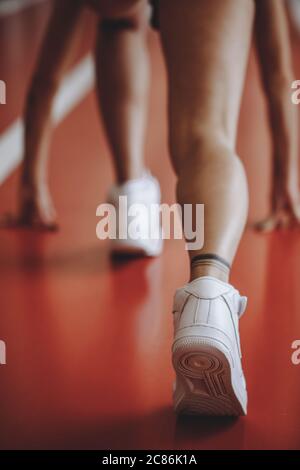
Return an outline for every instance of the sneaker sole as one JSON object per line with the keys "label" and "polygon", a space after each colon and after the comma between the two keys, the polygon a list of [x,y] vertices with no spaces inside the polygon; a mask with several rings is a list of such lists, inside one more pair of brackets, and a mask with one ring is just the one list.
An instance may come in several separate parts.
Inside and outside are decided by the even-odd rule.
{"label": "sneaker sole", "polygon": [[225,353],[221,350],[220,345],[212,339],[189,337],[184,337],[174,343],[173,348],[173,355],[172,359],[174,368],[176,372],[176,387],[173,395],[175,411],[179,414],[226,416],[238,416],[246,414],[247,400],[247,393],[245,389],[241,392],[238,392],[239,387],[233,383],[241,380],[241,378],[234,379],[230,362]]}

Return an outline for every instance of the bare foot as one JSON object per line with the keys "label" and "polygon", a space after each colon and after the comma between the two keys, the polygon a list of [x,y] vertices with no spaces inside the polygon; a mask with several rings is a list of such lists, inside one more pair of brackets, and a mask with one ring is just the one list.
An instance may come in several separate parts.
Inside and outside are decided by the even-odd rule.
{"label": "bare foot", "polygon": [[255,223],[254,228],[258,231],[262,232],[267,233],[277,230],[282,229],[300,228],[300,221],[296,219],[292,215],[285,212],[276,212],[261,221]]}
{"label": "bare foot", "polygon": [[19,199],[19,208],[16,214],[5,214],[0,217],[0,228],[28,228],[33,230],[54,231],[58,229],[58,226],[56,220],[56,214],[48,188],[45,185],[34,191],[31,187],[21,187]]}
{"label": "bare foot", "polygon": [[274,202],[274,208],[271,214],[265,219],[254,224],[255,229],[261,232],[269,232],[280,229],[289,229],[300,228],[300,196],[295,194],[290,195],[286,194],[284,197],[277,198]]}
{"label": "bare foot", "polygon": [[260,232],[270,232],[281,229],[286,230],[291,229],[300,228],[300,204],[298,201],[289,199],[285,201],[285,204],[281,207],[275,208],[271,214],[265,219],[254,224],[254,229]]}

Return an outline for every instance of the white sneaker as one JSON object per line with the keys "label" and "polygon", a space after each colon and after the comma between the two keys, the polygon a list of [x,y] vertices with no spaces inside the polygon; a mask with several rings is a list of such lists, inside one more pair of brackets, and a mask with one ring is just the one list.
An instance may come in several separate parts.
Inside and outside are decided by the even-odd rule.
{"label": "white sneaker", "polygon": [[241,363],[241,352],[238,327],[239,317],[244,313],[248,298],[240,296],[239,292],[230,285],[213,277],[205,276],[191,282],[176,291],[174,299],[174,328],[175,332],[172,350],[172,360],[176,375],[173,396],[175,411],[181,413],[203,415],[228,415],[233,416],[246,414],[247,404],[247,391]]}
{"label": "white sneaker", "polygon": [[[126,238],[118,238],[111,240],[111,249],[114,254],[126,254],[139,255],[153,257],[161,254],[163,246],[162,231],[159,216],[151,216],[151,206],[159,208],[161,196],[158,180],[152,176],[148,171],[141,178],[130,180],[121,185],[112,187],[109,196],[109,202],[114,205],[116,209],[117,229],[117,235],[122,225],[126,233]],[[129,209],[134,207],[134,205],[143,205],[145,211],[137,212],[138,238],[130,236],[128,228],[133,221],[134,216],[128,213]],[[155,237],[151,236],[155,233]]]}

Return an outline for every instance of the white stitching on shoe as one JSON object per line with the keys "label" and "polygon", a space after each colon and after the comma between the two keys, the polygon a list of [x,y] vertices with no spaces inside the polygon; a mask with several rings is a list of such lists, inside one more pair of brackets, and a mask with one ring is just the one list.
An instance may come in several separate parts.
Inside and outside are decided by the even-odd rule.
{"label": "white stitching on shoe", "polygon": [[237,346],[239,352],[240,358],[241,356],[241,351],[240,344],[238,339],[238,335],[236,329],[235,323],[233,319],[233,313],[229,303],[225,297],[226,296],[222,295],[221,296],[226,304],[229,310],[232,323],[235,335]]}

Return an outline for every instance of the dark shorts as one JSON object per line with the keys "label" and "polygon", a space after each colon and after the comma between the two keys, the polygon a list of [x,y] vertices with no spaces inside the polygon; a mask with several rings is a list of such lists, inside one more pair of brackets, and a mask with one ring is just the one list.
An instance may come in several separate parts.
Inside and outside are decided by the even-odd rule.
{"label": "dark shorts", "polygon": [[151,26],[155,29],[159,29],[159,0],[149,0],[150,3],[152,8],[151,22]]}

